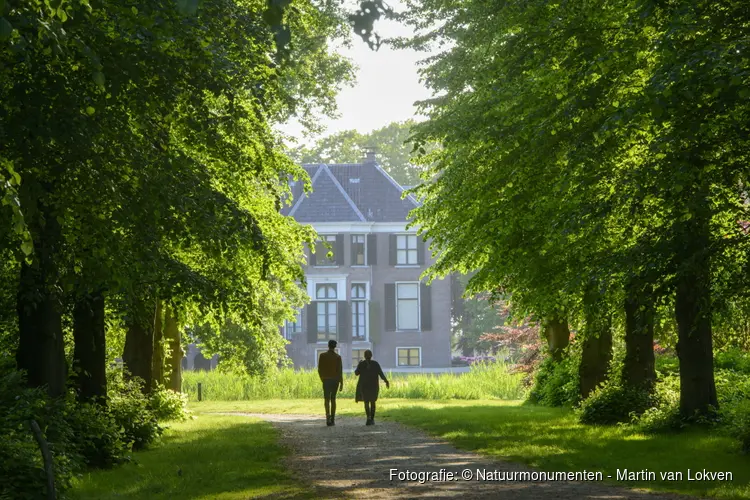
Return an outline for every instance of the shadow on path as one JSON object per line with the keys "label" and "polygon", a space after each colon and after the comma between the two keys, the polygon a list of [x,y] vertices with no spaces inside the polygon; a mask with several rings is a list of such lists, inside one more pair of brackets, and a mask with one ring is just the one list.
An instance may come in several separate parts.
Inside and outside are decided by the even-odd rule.
{"label": "shadow on path", "polygon": [[[364,418],[338,417],[334,427],[326,427],[324,418],[310,415],[231,413],[265,419],[281,430],[282,444],[292,451],[284,463],[295,476],[311,484],[320,498],[372,498],[395,499],[418,498],[500,498],[512,500],[553,499],[633,499],[637,500],[686,499],[691,497],[668,494],[652,494],[606,485],[598,481],[576,482],[561,481],[499,480],[483,480],[477,478],[478,471],[497,472],[499,477],[536,471],[521,464],[497,461],[458,450],[451,445],[411,428],[392,422],[379,422],[374,426],[364,426]],[[436,479],[424,481],[391,479],[392,469],[402,472],[443,474]],[[461,477],[464,470],[471,470],[471,480],[466,480]],[[454,473],[456,480],[446,478],[448,472]]]}

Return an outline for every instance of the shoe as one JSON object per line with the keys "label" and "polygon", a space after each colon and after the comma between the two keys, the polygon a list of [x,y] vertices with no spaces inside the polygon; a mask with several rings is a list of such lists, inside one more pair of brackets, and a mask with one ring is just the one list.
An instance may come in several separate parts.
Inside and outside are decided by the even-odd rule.
{"label": "shoe", "polygon": [[331,416],[330,421],[330,426],[334,426],[335,424],[335,416]]}
{"label": "shoe", "polygon": [[329,415],[326,419],[326,424],[327,426],[331,426],[334,425],[331,417]]}
{"label": "shoe", "polygon": [[373,421],[371,419],[367,419],[366,424],[364,424],[368,426],[373,425]]}

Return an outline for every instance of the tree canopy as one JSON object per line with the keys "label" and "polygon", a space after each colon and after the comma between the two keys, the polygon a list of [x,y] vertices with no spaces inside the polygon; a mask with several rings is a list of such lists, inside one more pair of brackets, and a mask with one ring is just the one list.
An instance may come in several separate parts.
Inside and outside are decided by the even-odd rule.
{"label": "tree canopy", "polygon": [[407,120],[403,122],[394,122],[380,128],[367,133],[361,133],[355,130],[349,130],[322,137],[311,146],[300,146],[290,151],[290,156],[299,163],[356,163],[362,160],[365,150],[372,148],[376,152],[378,161],[384,169],[399,183],[406,186],[412,186],[420,183],[420,176],[424,168],[411,161],[415,154],[409,140],[412,127],[417,123],[413,120]]}
{"label": "tree canopy", "polygon": [[416,145],[435,141],[443,146],[422,158],[432,164],[428,181],[416,190],[424,202],[414,215],[440,256],[431,273],[474,272],[468,290],[512,294],[514,304],[522,313],[533,312],[543,321],[585,318],[593,303],[605,304],[622,318],[622,300],[636,303],[635,309],[624,308],[626,326],[645,332],[633,318],[646,318],[643,308],[660,301],[673,304],[678,324],[683,413],[706,412],[716,401],[711,364],[711,311],[747,290],[748,240],[738,221],[747,220],[748,208],[741,198],[747,185],[749,56],[744,32],[749,16],[740,1],[673,3],[620,1],[601,6],[540,2],[486,4],[424,0],[412,2],[407,18],[420,34],[400,44],[420,48],[441,44],[449,48],[429,60],[421,75],[438,96],[422,105],[428,120],[415,126]]}
{"label": "tree canopy", "polygon": [[[304,171],[285,156],[271,126],[294,115],[304,120],[333,111],[336,87],[351,76],[351,65],[328,47],[331,39],[349,36],[346,14],[339,7],[300,0],[285,4],[283,23],[289,38],[279,37],[278,27],[264,17],[266,3],[229,1],[200,5],[174,1],[46,3],[22,0],[0,4],[0,120],[2,208],[0,250],[12,258],[2,275],[17,286],[19,318],[8,327],[17,330],[18,362],[34,385],[48,385],[52,394],[59,394],[67,377],[62,336],[64,318],[73,311],[104,307],[124,324],[153,330],[154,302],[167,301],[165,321],[173,319],[183,325],[208,321],[219,326],[230,320],[275,353],[284,342],[274,329],[303,302],[302,242],[311,241],[314,233],[279,214],[281,200],[287,198],[289,175],[307,180]],[[91,325],[73,330],[93,335]]]}

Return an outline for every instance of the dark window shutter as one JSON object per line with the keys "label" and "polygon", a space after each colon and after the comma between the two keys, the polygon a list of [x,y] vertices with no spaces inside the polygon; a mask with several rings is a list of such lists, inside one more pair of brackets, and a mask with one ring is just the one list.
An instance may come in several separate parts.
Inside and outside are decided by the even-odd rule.
{"label": "dark window shutter", "polygon": [[307,339],[308,343],[317,343],[317,335],[318,331],[317,318],[317,301],[313,301],[306,307],[307,325]]}
{"label": "dark window shutter", "polygon": [[344,234],[337,234],[335,244],[333,249],[334,255],[334,260],[335,264],[341,266],[345,265],[344,250]]}
{"label": "dark window shutter", "polygon": [[377,234],[367,234],[367,265],[371,266],[377,263]]}
{"label": "dark window shutter", "polygon": [[424,241],[418,234],[417,236],[417,256],[418,258],[417,263],[422,266],[425,262],[425,246]]}
{"label": "dark window shutter", "polygon": [[337,321],[338,341],[346,343],[351,342],[351,331],[348,302],[346,301],[337,301]]}
{"label": "dark window shutter", "polygon": [[391,233],[389,243],[389,262],[391,266],[395,266],[397,263],[397,235]]}
{"label": "dark window shutter", "polygon": [[396,331],[396,288],[395,283],[385,284],[385,302],[384,306],[385,316],[385,331]]}
{"label": "dark window shutter", "polygon": [[376,301],[369,301],[369,329],[368,334],[369,340],[373,343],[378,343],[381,339],[381,329],[380,304]]}
{"label": "dark window shutter", "polygon": [[432,331],[432,317],[431,294],[431,288],[424,283],[421,283],[420,288],[420,319],[421,331]]}
{"label": "dark window shutter", "polygon": [[309,260],[309,265],[314,266],[317,264],[316,255],[313,251],[317,248],[315,243],[311,244],[308,249],[310,257]]}
{"label": "dark window shutter", "polygon": [[356,246],[353,240],[354,236],[352,236],[354,235],[350,236],[350,265],[356,265]]}

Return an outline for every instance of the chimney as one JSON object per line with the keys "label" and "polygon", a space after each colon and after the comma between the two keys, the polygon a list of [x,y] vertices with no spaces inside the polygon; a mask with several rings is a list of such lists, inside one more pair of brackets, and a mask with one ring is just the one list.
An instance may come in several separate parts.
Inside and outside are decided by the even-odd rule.
{"label": "chimney", "polygon": [[365,158],[363,163],[368,164],[373,164],[377,163],[376,154],[376,148],[372,146],[366,146],[368,147],[364,147],[365,153]]}

